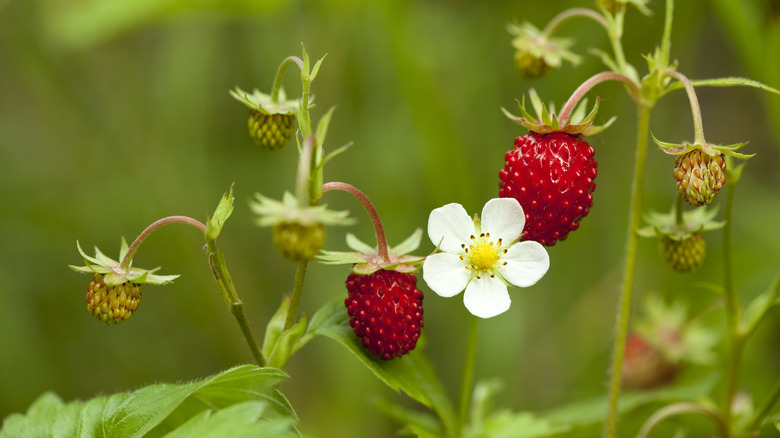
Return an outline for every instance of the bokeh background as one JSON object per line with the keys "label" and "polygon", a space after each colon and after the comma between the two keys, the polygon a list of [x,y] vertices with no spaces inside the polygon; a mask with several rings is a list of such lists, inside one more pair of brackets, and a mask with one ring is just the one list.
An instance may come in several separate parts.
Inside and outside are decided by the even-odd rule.
{"label": "bokeh background", "polygon": [[[145,288],[141,310],[125,325],[105,327],[84,310],[87,278],[67,267],[81,262],[74,242],[117,256],[121,235],[130,240],[157,218],[180,214],[203,219],[233,182],[237,206],[219,241],[258,337],[284,294],[291,290],[294,268],[272,250],[269,230],[256,227],[246,204],[255,191],[277,198],[293,187],[296,156],[293,145],[276,154],[258,149],[246,135],[247,109],[227,94],[232,87],[269,89],[280,60],[299,53],[302,41],[314,59],[328,54],[312,89],[316,95],[315,121],[332,105],[337,105],[326,145],[331,150],[353,140],[354,147],[328,164],[324,179],[351,182],[373,198],[393,245],[425,225],[430,209],[455,201],[474,212],[497,193],[498,171],[515,137],[526,132],[500,114],[532,87],[560,106],[581,81],[604,69],[587,47],[609,48],[602,29],[589,20],[571,20],[558,33],[576,38],[575,51],[587,56],[579,67],[566,66],[537,81],[522,80],[514,68],[507,22],[528,20],[540,27],[566,7],[592,7],[591,1],[524,1],[192,0],[0,0],[0,418],[21,411],[48,389],[69,400],[132,389],[154,382],[177,381],[205,376],[252,359],[211,278],[198,233],[185,225],[166,227],[151,236],[134,261],[139,267],[163,266],[161,273],[184,274],[171,286]],[[601,96],[600,121],[619,116],[613,127],[591,139],[600,166],[593,210],[569,239],[549,249],[553,267],[534,288],[512,290],[512,310],[481,325],[477,377],[502,379],[505,388],[498,402],[514,409],[540,411],[571,401],[603,396],[619,285],[636,127],[634,106],[620,85],[602,84],[590,96]],[[780,98],[744,88],[700,88],[706,139],[721,145],[750,140],[747,152],[755,153],[738,188],[734,229],[735,280],[743,303],[764,290],[780,266],[780,162]],[[671,48],[682,72],[693,78],[746,76],[780,88],[780,17],[776,0],[678,0]],[[315,437],[392,436],[398,425],[386,419],[367,401],[394,395],[340,345],[319,338],[300,351],[287,366],[291,377],[282,388],[298,411],[302,433]],[[640,310],[644,294],[654,293],[700,306],[713,297],[701,284],[722,282],[720,233],[709,233],[706,265],[691,275],[677,275],[660,262],[654,240],[641,240],[635,303]],[[460,299],[441,299],[424,286],[427,350],[451,395],[457,391],[464,349],[467,315]],[[761,401],[780,373],[780,324],[775,313],[747,346],[742,383]],[[643,54],[651,52],[661,35],[664,2],[652,1],[653,17],[629,14],[624,40],[629,62],[645,73]],[[693,138],[689,105],[682,91],[664,97],[653,113],[651,130],[667,142]],[[323,303],[344,294],[348,268],[311,266],[301,308],[310,316]],[[668,210],[675,194],[671,171],[673,159],[653,147],[648,160],[645,209]],[[370,222],[359,205],[345,194],[332,193],[324,199],[333,208],[351,210],[358,223],[349,230],[368,242],[373,238]],[[345,229],[330,229],[326,248],[343,251]],[[283,82],[289,95],[297,96],[301,86],[292,68]],[[709,324],[723,328],[722,312],[713,312]],[[686,373],[698,376],[710,371],[696,367]],[[692,420],[707,432],[706,420]],[[426,240],[419,253],[433,250]]]}

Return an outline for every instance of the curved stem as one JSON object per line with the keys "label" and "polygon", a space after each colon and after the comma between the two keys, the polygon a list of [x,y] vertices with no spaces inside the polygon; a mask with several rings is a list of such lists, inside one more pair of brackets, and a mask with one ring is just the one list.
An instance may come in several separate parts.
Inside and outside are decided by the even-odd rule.
{"label": "curved stem", "polygon": [[467,422],[472,392],[476,353],[478,324],[479,320],[478,316],[470,315],[469,332],[467,342],[467,347],[464,364],[464,369],[461,382],[459,406],[459,428],[460,436],[463,436],[463,431],[464,427]]}
{"label": "curved stem", "polygon": [[721,437],[728,437],[728,430],[727,426],[717,412],[711,409],[695,403],[684,402],[670,405],[663,408],[653,414],[645,423],[636,438],[649,438],[650,434],[654,428],[664,420],[673,416],[689,413],[697,413],[705,415],[711,418],[715,424]]}
{"label": "curved stem", "polygon": [[697,96],[695,90],[690,81],[685,75],[676,71],[670,70],[663,72],[662,76],[671,76],[683,83],[690,102],[693,120],[695,135],[694,143],[700,145],[706,145],[704,134],[700,108]]}
{"label": "curved stem", "polygon": [[152,232],[165,225],[173,223],[182,223],[194,226],[206,235],[206,225],[195,219],[185,216],[170,216],[156,221],[150,225],[133,241],[124,257],[121,261],[120,268],[124,269],[128,269],[133,257],[141,245]]}
{"label": "curved stem", "polygon": [[272,88],[271,97],[271,101],[274,103],[278,102],[278,98],[284,73],[287,67],[292,63],[297,64],[302,71],[304,67],[303,61],[299,58],[295,56],[291,56],[284,59],[281,64],[277,72]]}
{"label": "curved stem", "polygon": [[351,194],[361,202],[371,218],[374,227],[377,243],[377,252],[382,262],[390,263],[387,241],[382,222],[375,207],[367,196],[357,188],[349,184],[341,182],[330,182],[324,184],[322,188],[323,193],[332,190],[340,190]]}
{"label": "curved stem", "polygon": [[609,24],[605,18],[600,14],[593,10],[585,8],[573,8],[564,11],[555,16],[545,27],[542,32],[542,34],[545,38],[549,37],[560,24],[569,19],[575,17],[585,17],[590,18],[597,22],[609,33]]}
{"label": "curved stem", "polygon": [[614,346],[611,364],[607,417],[605,423],[603,436],[607,438],[615,438],[618,412],[618,403],[621,387],[621,375],[630,314],[631,299],[637,252],[638,236],[636,232],[640,222],[644,182],[645,165],[649,130],[649,123],[651,108],[640,104],[638,115],[638,133],[635,158],[628,226],[622,289],[618,304]]}
{"label": "curved stem", "polygon": [[559,120],[562,121],[569,118],[575,106],[589,90],[599,83],[611,80],[623,82],[628,85],[631,96],[638,102],[639,97],[641,92],[639,86],[627,76],[623,74],[609,71],[611,72],[602,72],[593,76],[581,84],[572,94],[564,106],[559,115]]}

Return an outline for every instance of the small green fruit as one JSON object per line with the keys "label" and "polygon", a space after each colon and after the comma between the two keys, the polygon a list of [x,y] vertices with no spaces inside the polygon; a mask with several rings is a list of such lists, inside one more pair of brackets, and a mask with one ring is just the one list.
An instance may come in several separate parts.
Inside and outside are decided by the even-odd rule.
{"label": "small green fruit", "polygon": [[674,270],[680,272],[689,272],[701,266],[706,252],[706,242],[702,233],[694,233],[689,236],[678,240],[662,234],[658,239],[660,252],[665,262]]}
{"label": "small green fruit", "polygon": [[709,204],[715,197],[726,182],[726,164],[723,154],[710,155],[700,149],[695,149],[677,156],[673,172],[677,188],[684,200],[693,205],[700,206]]}
{"label": "small green fruit", "polygon": [[286,223],[282,222],[274,226],[272,233],[274,245],[279,253],[285,258],[293,262],[298,262],[311,259],[317,254],[324,244],[326,235],[323,224],[304,225],[297,223]]}
{"label": "small green fruit", "polygon": [[295,116],[290,114],[265,114],[257,110],[252,110],[248,123],[249,133],[258,145],[266,149],[273,150],[277,150],[283,147],[292,137],[296,129],[295,122]]}
{"label": "small green fruit", "polygon": [[96,274],[93,278],[88,287],[88,291],[86,295],[87,307],[88,311],[99,321],[109,324],[119,324],[129,319],[136,312],[141,300],[141,285],[130,281],[114,286],[108,286],[104,283],[103,274]]}

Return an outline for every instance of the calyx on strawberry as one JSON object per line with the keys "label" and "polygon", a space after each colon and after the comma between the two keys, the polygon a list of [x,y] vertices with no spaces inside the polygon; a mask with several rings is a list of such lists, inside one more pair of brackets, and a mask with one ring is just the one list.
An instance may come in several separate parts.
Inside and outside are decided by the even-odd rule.
{"label": "calyx on strawberry", "polygon": [[649,225],[637,231],[641,237],[658,237],[659,251],[665,263],[677,272],[688,272],[697,268],[702,264],[706,251],[706,242],[703,236],[704,232],[721,228],[725,223],[713,221],[718,209],[697,208],[683,213],[681,200],[679,205],[673,205],[672,210],[668,213],[651,212],[643,217]]}
{"label": "calyx on strawberry", "polygon": [[505,154],[505,166],[499,173],[499,196],[516,198],[522,206],[526,217],[526,224],[521,240],[533,240],[549,247],[566,238],[569,232],[578,228],[580,220],[588,214],[592,205],[597,173],[597,164],[594,157],[594,150],[582,137],[602,131],[614,121],[614,117],[603,126],[592,125],[598,108],[598,100],[587,117],[583,117],[586,103],[585,99],[569,119],[559,120],[555,114],[549,113],[533,89],[528,93],[538,116],[538,121],[525,110],[524,101],[518,104],[523,117],[517,117],[503,110],[508,117],[531,131],[515,139],[515,146]]}
{"label": "calyx on strawberry", "polygon": [[250,116],[248,122],[249,133],[256,143],[265,149],[277,150],[283,147],[292,137],[296,129],[296,114],[298,113],[300,104],[298,100],[287,100],[283,89],[279,89],[279,95],[275,98],[271,95],[265,94],[256,89],[251,95],[237,87],[229,91],[230,95],[240,101],[250,109]]}
{"label": "calyx on strawberry", "polygon": [[109,324],[120,324],[134,315],[141,301],[141,284],[148,284],[160,285],[170,283],[180,275],[159,275],[153,274],[158,268],[148,270],[132,267],[130,262],[125,266],[120,262],[124,260],[129,248],[123,237],[121,244],[119,262],[107,257],[96,246],[95,257],[87,256],[77,241],[77,248],[84,260],[86,266],[69,266],[74,270],[85,273],[93,274],[93,278],[88,287],[86,297],[88,311],[99,321]]}
{"label": "calyx on strawberry", "polygon": [[709,205],[726,183],[726,176],[728,172],[725,156],[730,156],[743,159],[747,159],[753,156],[735,152],[747,143],[741,143],[724,146],[711,144],[701,140],[692,144],[688,143],[677,144],[662,142],[652,136],[654,142],[666,153],[675,156],[675,164],[672,174],[676,182],[676,187],[685,201],[694,206]]}
{"label": "calyx on strawberry", "polygon": [[559,68],[564,60],[576,65],[581,62],[581,57],[568,50],[574,42],[570,39],[554,38],[544,33],[527,21],[520,24],[509,24],[508,31],[515,37],[512,42],[515,52],[514,57],[517,69],[523,77],[531,79],[543,76],[553,69]]}
{"label": "calyx on strawberry", "polygon": [[380,256],[378,250],[360,241],[353,234],[347,234],[347,243],[355,252],[339,252],[323,251],[319,257],[323,263],[332,264],[353,263],[353,269],[346,281],[348,296],[345,300],[350,325],[363,346],[375,356],[388,360],[405,355],[416,347],[423,325],[423,293],[416,285],[417,280],[414,273],[424,259],[406,254],[419,247],[422,231],[418,229],[412,236],[396,247],[389,249],[386,258]]}

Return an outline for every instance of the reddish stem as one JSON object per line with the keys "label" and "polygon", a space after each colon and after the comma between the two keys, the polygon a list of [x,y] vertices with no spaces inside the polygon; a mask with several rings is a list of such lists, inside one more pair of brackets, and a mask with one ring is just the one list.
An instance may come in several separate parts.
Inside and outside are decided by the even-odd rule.
{"label": "reddish stem", "polygon": [[596,74],[587,80],[578,87],[567,101],[559,115],[559,120],[562,122],[570,117],[571,113],[576,105],[587,92],[597,84],[610,80],[620,81],[628,85],[633,99],[639,99],[641,91],[637,84],[628,77],[620,73],[608,71]]}
{"label": "reddish stem", "polygon": [[120,266],[126,270],[129,266],[130,262],[140,246],[147,237],[158,228],[171,223],[184,223],[194,226],[203,232],[205,236],[206,230],[206,225],[195,219],[185,216],[170,216],[156,221],[147,227],[135,240],[128,249],[128,250],[125,256],[121,261]]}
{"label": "reddish stem", "polygon": [[377,243],[377,250],[380,258],[383,262],[390,263],[388,248],[385,234],[381,220],[373,204],[365,194],[353,186],[349,184],[341,182],[329,182],[322,185],[323,193],[332,190],[340,190],[351,194],[360,200],[367,212],[371,218],[375,231]]}

